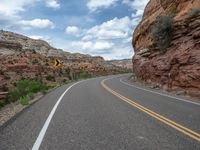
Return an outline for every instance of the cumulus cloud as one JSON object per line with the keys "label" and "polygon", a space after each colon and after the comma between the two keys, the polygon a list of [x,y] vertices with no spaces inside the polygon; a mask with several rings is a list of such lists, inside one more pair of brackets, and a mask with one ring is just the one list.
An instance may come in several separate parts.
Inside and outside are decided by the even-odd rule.
{"label": "cumulus cloud", "polygon": [[115,4],[118,0],[89,0],[87,4],[87,6],[89,9],[89,10],[93,12],[100,8],[107,8]]}
{"label": "cumulus cloud", "polygon": [[57,0],[46,0],[46,6],[49,7],[56,9],[61,7],[60,6],[60,5]]}
{"label": "cumulus cloud", "polygon": [[78,27],[74,26],[69,26],[65,29],[65,33],[68,34],[76,35],[80,33],[80,29]]}
{"label": "cumulus cloud", "polygon": [[106,50],[110,48],[112,48],[113,44],[114,45],[112,42],[104,41],[94,41],[96,42],[89,41],[83,42],[85,41],[73,41],[72,44],[72,46],[78,47],[84,50],[86,50],[91,52],[94,51],[103,50],[107,49]]}
{"label": "cumulus cloud", "polygon": [[[0,23],[0,27],[3,27],[5,29],[14,28],[18,28],[22,25],[23,26],[22,29],[29,29],[33,27],[42,28],[48,27],[53,28],[54,26],[52,22],[46,19],[37,19],[29,21],[23,20],[21,16],[20,15],[21,12],[25,11],[27,7],[31,7],[35,5],[38,2],[43,1],[45,2],[47,7],[58,8],[60,7],[60,4],[56,1],[58,0],[14,0],[11,2],[7,0],[0,0]],[[36,23],[40,23],[38,25],[34,24]]]}
{"label": "cumulus cloud", "polygon": [[128,37],[131,34],[134,23],[127,15],[126,17],[120,18],[115,18],[111,20],[105,22],[99,25],[93,27],[87,30],[82,38],[82,40],[92,40],[90,39],[106,40],[119,39]]}
{"label": "cumulus cloud", "polygon": [[139,20],[139,18],[133,18],[126,16],[125,17],[119,18],[114,18],[101,24],[92,27],[88,29],[83,29],[81,30],[77,27],[70,26],[70,29],[69,27],[65,28],[68,29],[68,32],[77,33],[78,30],[80,35],[81,41],[79,40],[67,43],[67,49],[75,49],[80,52],[84,53],[88,53],[94,55],[100,55],[108,59],[130,58],[132,57],[133,52],[131,42],[133,29],[137,24]]}
{"label": "cumulus cloud", "polygon": [[21,27],[25,29],[38,28],[42,29],[45,28],[49,28],[53,29],[54,27],[54,23],[47,19],[35,19],[31,20],[25,20],[19,21],[19,25],[23,26]]}

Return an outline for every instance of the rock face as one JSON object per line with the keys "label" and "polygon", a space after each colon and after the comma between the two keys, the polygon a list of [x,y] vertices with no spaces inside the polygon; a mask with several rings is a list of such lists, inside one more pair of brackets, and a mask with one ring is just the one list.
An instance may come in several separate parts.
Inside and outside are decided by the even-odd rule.
{"label": "rock face", "polygon": [[[135,52],[133,59],[133,67],[136,75],[140,78],[146,82],[159,84],[163,88],[167,90],[184,90],[188,94],[200,97],[200,0],[151,0],[148,4],[145,9],[142,21],[139,24],[134,32],[133,37],[133,45]],[[152,27],[155,22],[157,17],[161,15],[173,16],[172,31],[172,38],[170,45],[166,50],[165,54],[160,54],[159,49],[152,36]]]}

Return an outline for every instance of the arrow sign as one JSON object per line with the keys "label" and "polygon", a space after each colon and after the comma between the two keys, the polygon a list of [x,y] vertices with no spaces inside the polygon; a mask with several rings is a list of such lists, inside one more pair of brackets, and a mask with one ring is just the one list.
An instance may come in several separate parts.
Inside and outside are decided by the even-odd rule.
{"label": "arrow sign", "polygon": [[61,65],[61,61],[59,59],[55,59],[54,61],[54,65],[55,67],[59,67]]}

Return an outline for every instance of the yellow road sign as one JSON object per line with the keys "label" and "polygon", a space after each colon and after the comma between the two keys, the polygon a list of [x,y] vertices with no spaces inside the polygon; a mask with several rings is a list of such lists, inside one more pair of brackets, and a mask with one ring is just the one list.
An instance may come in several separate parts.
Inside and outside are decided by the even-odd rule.
{"label": "yellow road sign", "polygon": [[59,59],[55,59],[54,61],[54,65],[55,67],[59,67],[61,65],[61,61]]}

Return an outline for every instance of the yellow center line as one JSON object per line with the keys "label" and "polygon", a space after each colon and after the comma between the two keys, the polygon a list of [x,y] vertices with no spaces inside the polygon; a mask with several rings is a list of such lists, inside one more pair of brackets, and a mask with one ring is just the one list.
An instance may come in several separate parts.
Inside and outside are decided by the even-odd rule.
{"label": "yellow center line", "polygon": [[101,81],[101,85],[108,91],[122,100],[137,108],[142,111],[156,119],[177,130],[200,142],[200,134],[191,130],[165,117],[145,107],[135,102],[135,101],[128,98],[118,93],[110,88],[105,84],[105,80],[108,80],[106,79],[105,79]]}

